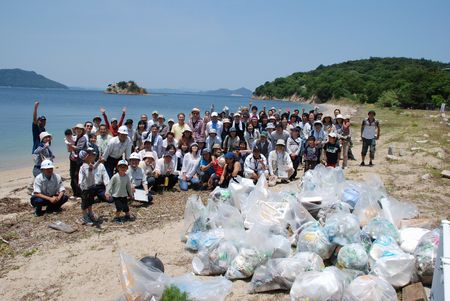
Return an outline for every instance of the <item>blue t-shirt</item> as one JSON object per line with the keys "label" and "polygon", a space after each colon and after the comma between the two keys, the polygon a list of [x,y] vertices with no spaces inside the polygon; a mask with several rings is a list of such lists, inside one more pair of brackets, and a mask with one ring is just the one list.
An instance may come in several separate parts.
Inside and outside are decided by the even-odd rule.
{"label": "blue t-shirt", "polygon": [[33,144],[32,153],[32,155],[37,147],[38,147],[40,143],[40,139],[39,137],[40,133],[44,132],[45,130],[45,128],[42,128],[38,126],[38,125],[33,122],[32,125]]}
{"label": "blue t-shirt", "polygon": [[[212,165],[205,171],[204,172],[205,174],[212,175],[214,173],[214,169]],[[200,161],[200,166],[205,166],[209,164],[209,162],[202,158]]]}

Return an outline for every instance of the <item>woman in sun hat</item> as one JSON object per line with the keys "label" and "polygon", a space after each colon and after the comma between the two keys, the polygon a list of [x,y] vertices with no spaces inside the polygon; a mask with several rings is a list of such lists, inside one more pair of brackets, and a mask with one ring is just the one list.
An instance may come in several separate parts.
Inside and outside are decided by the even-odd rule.
{"label": "woman in sun hat", "polygon": [[35,156],[35,163],[33,169],[33,176],[35,177],[41,173],[41,165],[42,161],[47,160],[53,161],[54,157],[53,153],[50,148],[51,144],[52,136],[50,133],[46,132],[41,132],[39,135],[40,143],[34,151],[33,153]]}

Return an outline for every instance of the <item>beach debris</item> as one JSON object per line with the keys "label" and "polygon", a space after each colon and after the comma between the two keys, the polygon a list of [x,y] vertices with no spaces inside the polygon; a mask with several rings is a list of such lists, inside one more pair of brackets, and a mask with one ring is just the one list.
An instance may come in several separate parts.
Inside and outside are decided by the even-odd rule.
{"label": "beach debris", "polygon": [[431,174],[427,173],[421,176],[422,181],[423,180],[428,180],[432,178]]}
{"label": "beach debris", "polygon": [[417,273],[419,277],[424,284],[431,284],[437,255],[437,251],[440,239],[440,229],[435,229],[423,235],[417,245],[416,249],[414,250],[414,254],[416,258],[416,265]]}
{"label": "beach debris", "polygon": [[443,170],[441,173],[441,175],[442,177],[450,179],[450,170]]}
{"label": "beach debris", "polygon": [[153,255],[155,256],[146,256],[140,259],[140,260],[143,264],[149,268],[155,268],[159,270],[164,273],[164,266],[162,262],[157,256],[157,254]]}
{"label": "beach debris", "polygon": [[77,228],[73,228],[73,227],[61,221],[56,221],[54,222],[49,224],[48,227],[52,229],[61,231],[69,234],[77,231]]}
{"label": "beach debris", "polygon": [[399,157],[394,155],[389,155],[389,153],[386,157],[386,160],[391,161],[398,161],[402,159],[400,158]]}
{"label": "beach debris", "polygon": [[417,141],[416,142],[416,143],[423,144],[429,143],[428,142],[428,140],[419,140]]}
{"label": "beach debris", "polygon": [[378,277],[374,275],[365,275],[355,278],[346,289],[344,299],[350,301],[397,301],[397,295],[395,289],[387,281],[382,278]]}

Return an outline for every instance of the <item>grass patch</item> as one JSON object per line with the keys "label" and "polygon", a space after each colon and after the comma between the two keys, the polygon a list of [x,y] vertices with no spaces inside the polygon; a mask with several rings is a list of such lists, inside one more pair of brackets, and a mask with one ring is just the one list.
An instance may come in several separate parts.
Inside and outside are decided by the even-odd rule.
{"label": "grass patch", "polygon": [[16,254],[15,253],[13,249],[10,245],[3,242],[0,242],[0,257],[12,257]]}
{"label": "grass patch", "polygon": [[34,247],[24,252],[23,255],[25,257],[30,257],[39,251],[40,250],[36,247]]}
{"label": "grass patch", "polygon": [[0,236],[4,239],[8,241],[17,239],[19,238],[19,234],[15,231],[10,231],[5,233],[4,233]]}

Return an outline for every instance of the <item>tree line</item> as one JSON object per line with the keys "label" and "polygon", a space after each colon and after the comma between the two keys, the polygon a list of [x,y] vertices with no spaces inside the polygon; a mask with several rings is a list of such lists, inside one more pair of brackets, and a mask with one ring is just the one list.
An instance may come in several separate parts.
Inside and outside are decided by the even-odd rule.
{"label": "tree line", "polygon": [[374,58],[350,61],[328,66],[319,65],[315,70],[307,72],[296,72],[289,76],[277,78],[273,81],[265,83],[255,89],[254,95],[271,99],[285,99],[295,96],[306,99],[316,96],[320,102],[325,102],[331,99],[349,98],[364,103],[378,103],[383,106],[392,107],[427,108],[450,102],[450,64],[423,59],[399,58]]}

